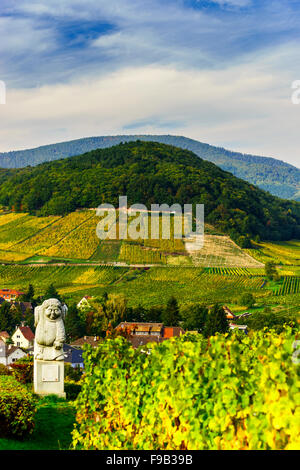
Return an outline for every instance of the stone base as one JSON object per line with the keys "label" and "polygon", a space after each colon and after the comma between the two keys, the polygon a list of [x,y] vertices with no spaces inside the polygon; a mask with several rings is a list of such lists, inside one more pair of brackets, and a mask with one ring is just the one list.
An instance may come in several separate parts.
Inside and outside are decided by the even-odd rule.
{"label": "stone base", "polygon": [[64,391],[64,361],[52,361],[34,360],[34,393],[41,395],[48,395],[53,394],[66,399],[66,395]]}

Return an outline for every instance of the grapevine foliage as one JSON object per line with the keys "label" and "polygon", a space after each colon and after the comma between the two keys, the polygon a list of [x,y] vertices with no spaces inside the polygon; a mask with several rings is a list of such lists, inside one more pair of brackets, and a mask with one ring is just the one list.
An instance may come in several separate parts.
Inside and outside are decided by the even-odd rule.
{"label": "grapevine foliage", "polygon": [[251,332],[248,336],[235,333],[213,336],[207,340],[202,337],[193,335],[170,339],[160,344],[151,344],[149,348],[133,349],[125,339],[120,337],[105,341],[96,349],[87,346],[84,355],[86,371],[81,392],[77,399],[77,421],[73,434],[73,444],[75,448],[92,449],[193,450],[208,449],[295,449],[300,447],[299,424],[300,418],[299,365],[292,361],[293,343],[296,338],[292,330],[288,327],[280,334],[265,330]]}

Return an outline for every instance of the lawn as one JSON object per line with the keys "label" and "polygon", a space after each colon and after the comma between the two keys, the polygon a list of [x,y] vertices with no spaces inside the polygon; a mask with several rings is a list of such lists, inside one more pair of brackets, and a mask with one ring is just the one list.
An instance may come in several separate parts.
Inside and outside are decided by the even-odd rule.
{"label": "lawn", "polygon": [[70,448],[72,438],[71,434],[75,420],[75,410],[73,403],[57,397],[50,396],[42,398],[38,401],[37,410],[35,418],[35,428],[32,434],[27,438],[20,440],[8,438],[0,438],[0,450],[66,450]]}

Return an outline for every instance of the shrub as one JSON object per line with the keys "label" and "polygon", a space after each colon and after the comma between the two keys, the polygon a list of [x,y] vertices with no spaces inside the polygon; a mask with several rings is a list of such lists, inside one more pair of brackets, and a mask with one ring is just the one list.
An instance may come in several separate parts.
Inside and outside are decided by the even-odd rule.
{"label": "shrub", "polygon": [[68,400],[72,400],[72,401],[76,399],[81,390],[81,386],[80,384],[73,381],[65,381],[64,385],[64,389],[66,394],[66,399]]}
{"label": "shrub", "polygon": [[23,358],[11,364],[10,365],[13,374],[17,381],[23,384],[32,383],[33,381],[33,360],[32,356],[27,358]]}
{"label": "shrub", "polygon": [[247,306],[245,307],[250,308],[254,306],[255,304],[255,299],[252,293],[247,293],[242,294],[240,298],[240,305]]}
{"label": "shrub", "polygon": [[5,376],[0,376],[0,435],[5,436],[11,436],[19,438],[32,432],[34,427],[35,403],[34,396],[13,377]]}
{"label": "shrub", "polygon": [[86,449],[163,450],[250,449],[297,449],[300,444],[299,428],[300,400],[298,385],[299,366],[292,361],[292,345],[296,337],[289,327],[278,336],[274,331],[251,331],[249,335],[219,334],[206,339],[200,334],[195,341],[183,341],[184,337],[171,339],[160,344],[152,344],[145,355],[145,346],[135,351],[124,338],[103,341],[96,350],[87,346],[84,353],[85,373],[81,392],[75,403],[77,409],[76,426],[73,432],[73,447]]}
{"label": "shrub", "polygon": [[11,375],[10,371],[9,370],[5,365],[0,363],[0,376],[3,375]]}
{"label": "shrub", "polygon": [[77,382],[79,381],[83,373],[83,368],[82,370],[79,366],[73,367],[70,365],[72,364],[65,363],[64,368],[64,375],[66,380]]}

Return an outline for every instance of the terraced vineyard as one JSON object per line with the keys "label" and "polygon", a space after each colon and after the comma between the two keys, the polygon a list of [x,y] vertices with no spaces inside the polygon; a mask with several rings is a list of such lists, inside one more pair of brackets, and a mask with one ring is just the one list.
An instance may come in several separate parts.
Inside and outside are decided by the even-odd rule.
{"label": "terraced vineyard", "polygon": [[[149,227],[149,239],[125,240],[111,239],[101,240],[97,237],[96,228],[100,219],[93,210],[81,210],[69,214],[63,217],[52,216],[48,217],[36,217],[23,213],[1,213],[0,218],[0,262],[10,262],[14,263],[25,262],[51,262],[51,260],[81,262],[111,263],[121,262],[133,265],[137,264],[146,265],[192,265],[202,267],[250,268],[260,269],[263,265],[242,250],[227,237],[209,232],[205,237],[204,247],[196,252],[190,251],[191,242],[174,238],[174,220],[170,218],[171,239],[163,239],[160,230],[160,238],[156,240],[150,239],[150,225]],[[133,217],[129,217],[129,223]]]}

